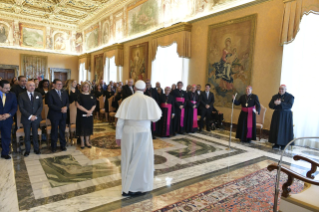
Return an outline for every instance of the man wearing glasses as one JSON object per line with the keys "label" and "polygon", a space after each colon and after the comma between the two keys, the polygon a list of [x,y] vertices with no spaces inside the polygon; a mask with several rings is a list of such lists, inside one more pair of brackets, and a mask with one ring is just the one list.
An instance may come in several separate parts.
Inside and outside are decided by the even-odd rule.
{"label": "man wearing glasses", "polygon": [[67,110],[69,106],[69,99],[68,94],[64,91],[62,89],[63,85],[61,80],[57,79],[56,78],[53,82],[54,87],[55,88],[48,92],[48,99],[47,101],[49,109],[48,116],[51,122],[51,145],[52,153],[56,152],[58,135],[59,133],[60,147],[62,151],[66,151],[65,129],[66,127]]}

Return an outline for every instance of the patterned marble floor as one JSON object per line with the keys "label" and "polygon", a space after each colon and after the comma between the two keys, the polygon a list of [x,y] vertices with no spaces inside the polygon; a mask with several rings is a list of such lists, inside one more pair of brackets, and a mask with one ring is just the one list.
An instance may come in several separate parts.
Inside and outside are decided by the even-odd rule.
{"label": "patterned marble floor", "polygon": [[[144,196],[132,198],[122,198],[121,193],[121,183],[120,166],[121,156],[120,147],[116,145],[114,126],[95,121],[94,134],[91,138],[93,147],[82,149],[77,145],[69,146],[67,151],[52,154],[43,147],[44,154],[40,155],[31,154],[26,159],[20,154],[13,154],[13,161],[0,160],[0,212],[31,211],[139,211],[154,211],[209,189],[232,181],[267,167],[268,164],[276,162],[280,156],[281,151],[274,150],[266,143],[256,141],[250,144],[243,144],[234,139],[229,150],[228,142],[229,138],[222,132],[207,132],[184,135],[164,139],[160,138],[154,140],[155,158],[155,170],[154,191]],[[285,153],[284,160],[287,166],[304,175],[311,168],[309,164],[298,161],[293,161],[292,157],[296,154],[303,154],[319,161],[319,151],[300,147],[295,147]]]}

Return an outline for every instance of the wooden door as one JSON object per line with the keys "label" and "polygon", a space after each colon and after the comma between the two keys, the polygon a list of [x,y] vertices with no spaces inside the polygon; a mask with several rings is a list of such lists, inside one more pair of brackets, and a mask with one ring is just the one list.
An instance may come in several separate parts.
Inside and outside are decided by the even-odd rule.
{"label": "wooden door", "polygon": [[15,70],[13,69],[0,69],[0,77],[4,80],[6,80],[10,82],[15,76]]}
{"label": "wooden door", "polygon": [[54,79],[60,79],[61,80],[64,85],[67,80],[67,73],[63,72],[54,72]]}

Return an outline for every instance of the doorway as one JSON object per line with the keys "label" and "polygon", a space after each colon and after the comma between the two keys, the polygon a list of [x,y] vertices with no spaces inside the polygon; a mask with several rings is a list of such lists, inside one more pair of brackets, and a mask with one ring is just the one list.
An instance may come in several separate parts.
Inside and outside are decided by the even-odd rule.
{"label": "doorway", "polygon": [[68,76],[66,72],[54,72],[54,79],[60,79],[62,81],[63,85],[64,85],[68,78]]}
{"label": "doorway", "polygon": [[0,76],[2,80],[6,80],[10,82],[15,76],[15,69],[4,69],[0,68]]}

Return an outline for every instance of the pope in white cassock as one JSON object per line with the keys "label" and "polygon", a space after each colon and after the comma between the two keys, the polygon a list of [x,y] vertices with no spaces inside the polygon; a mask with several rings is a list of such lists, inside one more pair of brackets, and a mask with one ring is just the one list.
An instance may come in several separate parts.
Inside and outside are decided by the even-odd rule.
{"label": "pope in white cassock", "polygon": [[122,196],[131,196],[140,195],[153,190],[154,171],[154,153],[152,136],[150,128],[151,122],[156,122],[162,117],[162,112],[155,100],[143,94],[146,88],[146,83],[140,80],[135,83],[135,94],[125,99],[121,104],[116,114],[116,118],[118,118],[116,129],[116,141],[118,145],[121,145],[121,159],[122,181]]}

